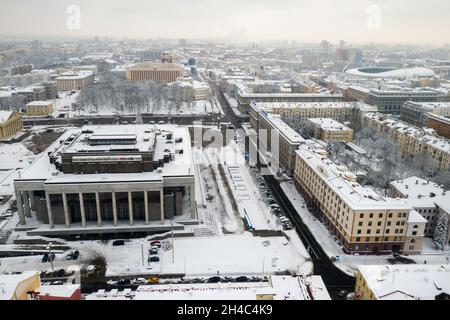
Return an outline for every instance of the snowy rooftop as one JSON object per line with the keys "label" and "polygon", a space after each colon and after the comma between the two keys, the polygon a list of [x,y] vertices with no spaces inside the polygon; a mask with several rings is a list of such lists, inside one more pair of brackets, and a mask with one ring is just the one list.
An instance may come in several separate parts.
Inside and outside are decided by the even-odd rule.
{"label": "snowy rooftop", "polygon": [[[44,180],[48,183],[81,182],[110,181],[144,181],[161,180],[161,177],[194,175],[193,165],[189,131],[187,127],[174,125],[164,124],[166,125],[101,125],[85,126],[81,128],[74,128],[68,130],[44,152],[40,154],[30,167],[22,173],[20,180]],[[171,151],[183,150],[183,153],[176,153],[174,160],[164,164],[160,173],[156,171],[151,172],[135,173],[83,174],[84,175],[70,174],[65,174],[57,170],[54,164],[50,164],[49,152],[63,153],[74,152],[74,153],[90,151],[97,151],[108,152],[113,149],[116,154],[122,148],[131,148],[143,151],[153,148],[152,139],[152,134],[157,136],[154,150],[154,158],[158,159],[161,158],[167,149]],[[84,139],[95,134],[112,134],[120,136],[127,135],[131,135],[137,137],[136,144],[128,145],[88,145]],[[59,141],[66,141],[72,136],[80,136],[67,145]],[[166,143],[166,133],[173,133],[171,143]],[[182,138],[180,142],[174,141],[178,138]]]}
{"label": "snowy rooftop", "polygon": [[280,115],[262,112],[261,115],[266,118],[268,122],[272,124],[279,132],[279,133],[283,135],[292,143],[302,143],[305,141],[303,137],[283,121]]}
{"label": "snowy rooftop", "polygon": [[331,118],[310,118],[308,120],[315,124],[320,126],[323,130],[332,131],[347,131],[351,130],[350,128]]}
{"label": "snowy rooftop", "polygon": [[25,106],[48,106],[53,104],[53,102],[51,101],[33,101],[29,103]]}
{"label": "snowy rooftop", "polygon": [[126,299],[126,297],[137,300],[256,300],[257,295],[268,295],[273,296],[274,300],[331,300],[331,299],[320,276],[297,277],[289,276],[271,276],[269,282],[215,283],[172,284],[145,285],[138,287],[136,291],[120,294],[115,291],[107,292],[101,290],[86,297],[87,300],[92,300],[109,299],[112,297]]}
{"label": "snowy rooftop", "polygon": [[390,118],[385,115],[378,113],[367,113],[365,116],[373,120],[398,131],[399,133],[407,135],[424,143],[434,148],[442,151],[450,154],[450,142],[446,139],[431,135],[429,131],[415,127],[400,121]]}
{"label": "snowy rooftop", "polygon": [[0,110],[0,124],[1,124],[7,121],[10,117],[12,113],[12,111],[10,111]]}
{"label": "snowy rooftop", "polygon": [[411,210],[409,214],[407,222],[410,223],[423,223],[423,224],[427,223],[427,220],[415,210]]}
{"label": "snowy rooftop", "polygon": [[346,204],[354,210],[389,209],[405,210],[409,211],[411,208],[404,199],[397,199],[382,197],[370,188],[361,186],[356,180],[356,175],[348,171],[345,167],[334,164],[327,156],[326,151],[310,144],[305,144],[300,146],[296,152],[325,182]]}
{"label": "snowy rooftop", "polygon": [[433,198],[441,195],[445,190],[439,185],[429,180],[427,180],[417,177],[413,176],[402,180],[395,180],[390,183],[396,190],[408,198]]}
{"label": "snowy rooftop", "polygon": [[68,298],[72,296],[75,292],[75,291],[80,289],[80,285],[78,284],[68,284],[64,285],[43,285],[35,291],[39,294],[39,295],[57,297],[61,297]]}
{"label": "snowy rooftop", "polygon": [[92,71],[87,71],[81,70],[83,71],[79,71],[73,72],[75,71],[69,71],[64,73],[60,76],[55,79],[59,80],[64,80],[83,79],[94,75]]}
{"label": "snowy rooftop", "polygon": [[356,107],[361,108],[367,106],[366,104],[355,102],[255,102],[251,105],[258,110],[262,110],[285,109],[291,109],[302,108],[307,109],[314,108],[321,109],[326,108],[324,109],[337,108],[352,108]]}
{"label": "snowy rooftop", "polygon": [[412,264],[410,265],[394,265],[390,266],[384,265],[362,265],[358,266],[359,270],[365,279],[368,286],[378,300],[434,300],[437,295],[444,293],[450,294],[450,269],[448,265],[430,265],[432,264],[422,265]]}

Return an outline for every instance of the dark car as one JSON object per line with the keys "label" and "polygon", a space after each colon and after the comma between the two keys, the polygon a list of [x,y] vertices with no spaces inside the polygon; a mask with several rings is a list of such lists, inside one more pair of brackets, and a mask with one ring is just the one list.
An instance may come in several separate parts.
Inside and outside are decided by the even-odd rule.
{"label": "dark car", "polygon": [[151,256],[147,259],[151,262],[158,262],[160,261],[159,257],[155,256]]}
{"label": "dark car", "polygon": [[150,255],[157,255],[158,253],[158,251],[153,249],[150,249],[149,252]]}
{"label": "dark car", "polygon": [[48,261],[50,262],[51,260],[51,262],[55,260],[55,254],[53,253],[49,256]]}
{"label": "dark car", "polygon": [[249,281],[248,277],[244,276],[240,276],[236,278],[235,281],[238,282],[247,282]]}
{"label": "dark car", "polygon": [[121,279],[116,283],[119,285],[129,285],[131,284],[131,280],[129,279]]}
{"label": "dark car", "polygon": [[76,251],[73,251],[72,255],[72,259],[75,260],[77,260],[80,255],[80,252],[78,250],[74,250]]}
{"label": "dark car", "polygon": [[112,242],[112,246],[123,246],[125,243],[125,241],[123,240],[115,240]]}
{"label": "dark car", "polygon": [[217,276],[213,277],[211,277],[208,279],[208,283],[217,283],[221,281],[221,278]]}
{"label": "dark car", "polygon": [[194,278],[192,281],[192,283],[202,283],[205,281],[203,279],[199,278]]}
{"label": "dark car", "polygon": [[49,258],[48,252],[47,254],[46,252],[43,256],[41,261],[44,262],[42,263],[48,262]]}
{"label": "dark car", "polygon": [[56,271],[55,274],[56,277],[64,277],[66,273],[64,269],[60,269]]}

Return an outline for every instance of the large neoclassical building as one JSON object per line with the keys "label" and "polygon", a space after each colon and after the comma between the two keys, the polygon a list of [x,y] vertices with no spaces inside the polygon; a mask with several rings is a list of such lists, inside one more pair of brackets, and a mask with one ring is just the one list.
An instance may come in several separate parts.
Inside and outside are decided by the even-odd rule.
{"label": "large neoclassical building", "polygon": [[153,233],[166,231],[171,228],[170,221],[174,219],[176,228],[183,229],[183,225],[196,223],[197,219],[195,196],[195,176],[188,128],[174,125],[107,125],[105,126],[88,126],[69,130],[54,143],[14,182],[20,222],[30,235],[61,236],[79,234],[118,233]]}

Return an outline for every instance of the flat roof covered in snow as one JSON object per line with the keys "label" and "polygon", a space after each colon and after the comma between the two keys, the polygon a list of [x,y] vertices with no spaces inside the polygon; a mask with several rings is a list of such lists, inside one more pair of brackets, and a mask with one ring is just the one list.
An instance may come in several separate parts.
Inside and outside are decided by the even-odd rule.
{"label": "flat roof covered in snow", "polygon": [[450,294],[450,269],[448,265],[434,265],[430,264],[424,265],[410,264],[412,265],[359,265],[358,268],[365,280],[367,285],[373,293],[376,299],[381,300],[435,300],[436,296],[443,293]]}

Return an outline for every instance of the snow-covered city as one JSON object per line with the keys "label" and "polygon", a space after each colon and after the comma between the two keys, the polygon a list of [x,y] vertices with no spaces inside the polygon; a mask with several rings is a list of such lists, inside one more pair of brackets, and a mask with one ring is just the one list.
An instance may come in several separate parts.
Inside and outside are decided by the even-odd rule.
{"label": "snow-covered city", "polygon": [[[313,17],[333,9],[353,22],[350,30],[342,25],[338,36],[329,23],[326,31],[312,21],[287,23],[293,15],[267,1],[233,10],[220,1],[202,2],[173,0],[171,10],[184,17],[171,25],[160,17],[168,13],[167,3],[110,0],[108,14],[96,14],[99,8],[85,0],[70,5],[43,0],[38,3],[48,12],[37,18],[36,3],[23,4],[7,1],[0,3],[0,259],[0,300],[218,300],[298,300],[450,300],[450,20],[438,20],[449,5],[435,3],[436,21],[426,5],[428,30],[436,37],[417,31],[414,38],[397,30],[389,6],[351,0],[353,9],[346,12],[325,0],[328,9],[309,8]],[[240,19],[258,21],[268,14],[285,27],[244,24],[239,32]],[[184,307],[176,314],[206,317],[218,310]],[[271,303],[264,308],[252,311],[256,315],[273,313]],[[360,10],[361,27],[350,15]],[[416,28],[402,20],[402,30]],[[316,29],[317,34],[307,34],[298,30]],[[119,14],[128,20],[111,22]],[[41,26],[30,22],[48,18]],[[216,17],[203,19],[205,11]],[[15,28],[18,20],[30,21]],[[143,9],[156,9],[146,16]],[[213,12],[223,10],[223,18]],[[299,4],[290,3],[294,12]]]}

